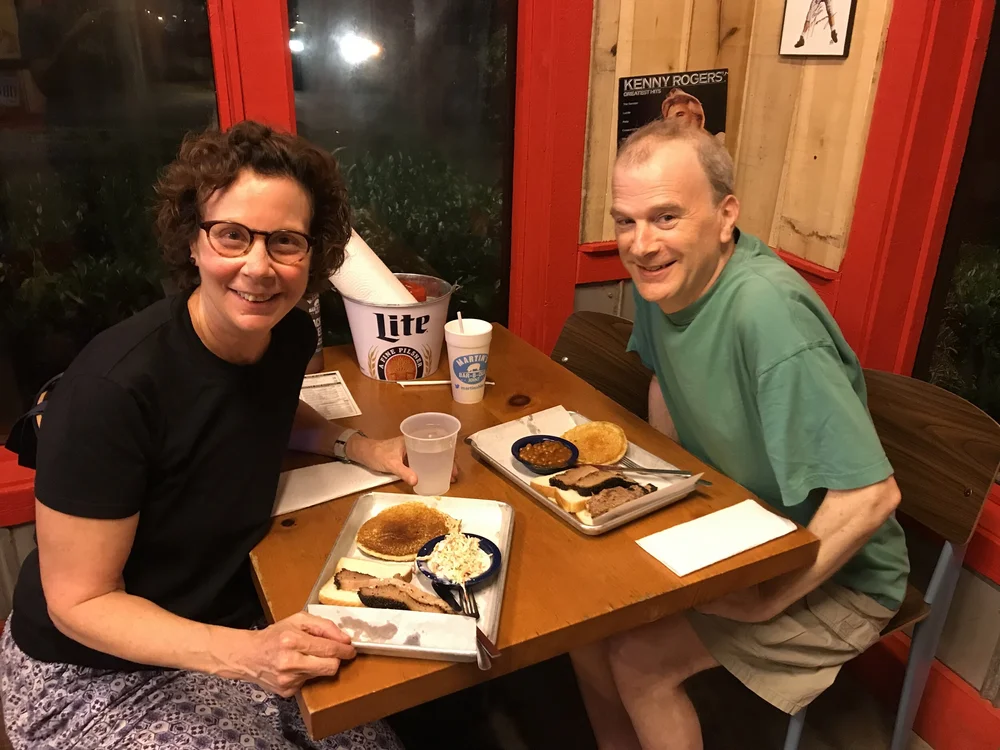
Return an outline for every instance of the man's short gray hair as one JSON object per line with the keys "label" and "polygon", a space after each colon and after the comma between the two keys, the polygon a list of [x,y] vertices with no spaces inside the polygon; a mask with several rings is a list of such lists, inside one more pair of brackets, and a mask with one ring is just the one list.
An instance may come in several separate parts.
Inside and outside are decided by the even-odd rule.
{"label": "man's short gray hair", "polygon": [[700,162],[711,187],[716,205],[734,192],[734,168],[732,159],[724,145],[705,130],[673,119],[667,120],[660,119],[647,124],[630,135],[619,147],[615,164],[627,167],[643,164],[651,158],[661,144],[674,141],[688,141],[694,146]]}

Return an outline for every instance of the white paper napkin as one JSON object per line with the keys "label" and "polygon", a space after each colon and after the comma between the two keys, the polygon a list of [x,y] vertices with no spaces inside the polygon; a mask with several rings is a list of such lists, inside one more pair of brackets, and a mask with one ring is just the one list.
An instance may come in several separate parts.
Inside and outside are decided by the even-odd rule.
{"label": "white paper napkin", "polygon": [[272,516],[276,516],[305,508],[343,496],[391,483],[399,479],[394,475],[377,473],[355,464],[336,461],[283,472],[280,475]]}
{"label": "white paper napkin", "polygon": [[637,540],[638,545],[680,577],[795,531],[796,526],[793,522],[769,511],[753,500],[748,499],[738,504]]}

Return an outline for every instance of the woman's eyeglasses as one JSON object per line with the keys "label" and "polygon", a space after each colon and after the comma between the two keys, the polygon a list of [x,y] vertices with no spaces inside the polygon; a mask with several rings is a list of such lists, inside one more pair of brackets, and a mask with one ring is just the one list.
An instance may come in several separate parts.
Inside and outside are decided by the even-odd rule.
{"label": "woman's eyeglasses", "polygon": [[266,251],[275,262],[286,265],[295,265],[305,259],[315,241],[311,236],[291,230],[278,230],[271,232],[253,230],[239,223],[228,221],[208,221],[198,225],[206,232],[211,248],[221,256],[229,258],[240,257],[248,253],[257,234],[264,237]]}

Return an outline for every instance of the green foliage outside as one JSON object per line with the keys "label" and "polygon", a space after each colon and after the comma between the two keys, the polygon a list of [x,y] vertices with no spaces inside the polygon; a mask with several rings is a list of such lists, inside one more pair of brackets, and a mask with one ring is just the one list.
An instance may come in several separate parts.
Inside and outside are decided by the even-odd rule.
{"label": "green foliage outside", "polygon": [[964,245],[960,251],[960,260],[955,269],[936,339],[930,367],[930,381],[967,399],[1000,421],[1000,247],[984,245]]}
{"label": "green foliage outside", "polygon": [[84,165],[68,179],[59,180],[50,172],[25,175],[13,174],[0,180],[0,206],[5,211],[0,230],[4,242],[0,256],[0,329],[13,361],[22,403],[28,400],[43,381],[64,369],[84,345],[98,333],[162,297],[162,267],[152,239],[150,205],[156,168],[143,169],[141,162],[108,160],[108,174],[97,177]]}
{"label": "green foliage outside", "polygon": [[[8,176],[0,180],[0,202],[7,214],[0,228],[5,238],[0,270],[0,323],[13,359],[22,400],[26,402],[45,379],[65,368],[79,350],[96,334],[162,297],[163,270],[151,231],[154,170],[118,162],[108,157],[106,172],[98,181],[82,174],[80,184],[68,185],[34,175],[15,184]],[[468,316],[493,318],[502,274],[503,194],[499,186],[480,185],[430,152],[405,154],[365,155],[354,158],[346,149],[340,153],[355,212],[355,227],[393,270],[434,275],[461,285],[454,304]],[[330,293],[322,300],[326,343],[343,343],[350,336],[337,295]],[[83,204],[70,203],[70,196],[86,194],[90,183],[92,196]]]}

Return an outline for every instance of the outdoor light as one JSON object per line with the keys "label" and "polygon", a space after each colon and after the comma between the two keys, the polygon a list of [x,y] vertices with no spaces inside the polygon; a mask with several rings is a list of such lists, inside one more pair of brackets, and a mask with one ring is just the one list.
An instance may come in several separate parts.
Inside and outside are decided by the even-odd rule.
{"label": "outdoor light", "polygon": [[377,56],[382,52],[382,48],[370,39],[359,35],[353,32],[349,32],[337,39],[341,56],[349,65],[357,65]]}
{"label": "outdoor light", "polygon": [[289,42],[289,48],[292,53],[298,54],[303,52],[305,48],[305,44],[302,40],[298,39],[291,39]]}

